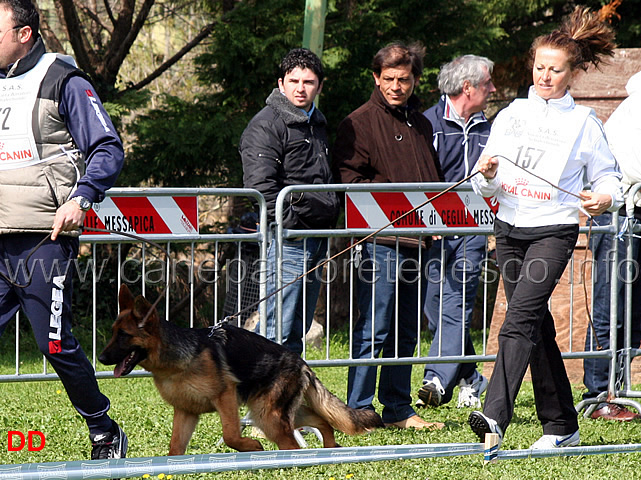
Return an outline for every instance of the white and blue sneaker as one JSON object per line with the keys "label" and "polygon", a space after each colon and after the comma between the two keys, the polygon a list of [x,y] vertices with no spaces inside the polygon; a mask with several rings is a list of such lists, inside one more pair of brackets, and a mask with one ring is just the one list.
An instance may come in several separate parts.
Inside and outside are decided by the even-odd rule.
{"label": "white and blue sneaker", "polygon": [[536,450],[553,449],[558,448],[575,446],[579,444],[580,440],[579,429],[573,433],[566,435],[544,435],[535,442],[529,449]]}

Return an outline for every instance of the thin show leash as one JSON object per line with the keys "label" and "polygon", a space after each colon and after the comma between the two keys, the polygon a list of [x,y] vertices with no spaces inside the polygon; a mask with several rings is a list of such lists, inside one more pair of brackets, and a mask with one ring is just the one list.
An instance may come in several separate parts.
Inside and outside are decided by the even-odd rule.
{"label": "thin show leash", "polygon": [[[598,351],[604,350],[600,342],[594,326],[588,299],[588,295],[585,270],[587,262],[587,253],[592,231],[593,221],[593,217],[586,212],[585,212],[589,219],[588,231],[586,237],[586,247],[584,251],[584,257],[581,266],[581,282],[583,287],[585,306],[588,319]],[[499,154],[492,156],[504,159],[513,165],[536,178],[549,184],[554,188],[578,199],[581,201],[583,200],[580,196],[561,187],[519,165],[508,157]]]}
{"label": "thin show leash", "polygon": [[[422,203],[414,207],[400,216],[327,259],[269,294],[234,314],[226,316],[218,326],[230,321],[232,319],[238,317],[249,310],[253,310],[262,302],[324,266],[336,258],[349,251],[407,216],[420,209],[469,180],[477,174],[482,172],[476,171],[459,181]],[[587,246],[581,272],[587,315],[591,327],[596,341],[598,351],[603,349],[597,337],[590,312],[586,282],[584,281],[585,277],[585,265],[587,262]],[[544,178],[537,175],[526,169],[510,159],[502,155],[495,155],[493,156],[503,158],[522,170],[547,183],[557,189],[580,200],[583,200],[580,196],[572,192],[568,191]],[[592,226],[592,217],[590,216],[590,222],[587,237],[587,242],[590,239]]]}
{"label": "thin show leash", "polygon": [[[237,312],[224,318],[217,326],[224,324],[248,311],[253,310],[263,302],[317,270],[322,268],[331,261],[358,246],[382,231],[429,204],[474,177],[480,171],[475,171],[424,202],[412,208],[408,211],[325,260],[269,294]],[[83,226],[83,230],[96,232],[118,234],[146,243],[163,251],[168,261],[169,254],[165,248],[155,242],[131,233]],[[588,319],[593,331],[598,350],[603,350],[595,332],[588,303],[587,287],[585,281],[585,266],[587,259],[587,247],[582,268],[582,280]],[[510,159],[502,155],[493,155],[504,159],[529,174],[547,183],[558,190],[582,200],[579,195],[572,193],[526,169]],[[31,275],[28,275],[27,283],[23,285],[18,283],[0,271],[0,275],[11,284],[19,288],[26,288],[31,282]],[[25,264],[33,255],[51,236],[51,232],[40,241],[30,252],[26,258]],[[166,293],[164,288],[141,323],[145,321]],[[590,223],[587,238],[589,243],[592,225],[592,219],[590,215]]]}
{"label": "thin show leash", "polygon": [[[433,197],[418,205],[356,242],[300,275],[293,280],[285,284],[270,294],[258,300],[236,313],[225,317],[221,322],[227,322],[234,318],[239,316],[248,311],[253,310],[262,302],[315,271],[323,267],[331,261],[361,244],[385,229],[420,209],[469,180],[477,174],[482,172],[476,171],[442,191],[438,193]],[[495,157],[500,157],[505,159],[519,168],[563,192],[582,200],[580,196],[564,189],[520,166],[507,157],[500,155],[495,155]],[[583,281],[584,292],[590,325],[593,327],[587,299],[587,287]],[[588,234],[588,242],[592,225],[590,216],[590,224]],[[602,349],[597,338],[597,343],[599,350]],[[586,262],[584,261],[583,268]]]}
{"label": "thin show leash", "polygon": [[[293,280],[283,285],[271,293],[247,306],[234,314],[226,316],[221,322],[212,328],[212,334],[214,328],[226,323],[237,317],[239,317],[246,312],[255,310],[258,305],[310,274],[322,268],[333,260],[339,257],[359,245],[418,210],[428,205],[440,197],[473,178],[477,174],[482,172],[476,171],[469,175],[440,192],[391,221],[337,253],[300,275]],[[582,201],[582,198],[578,195],[566,190],[559,186],[517,164],[507,157],[500,155],[495,155],[495,157],[503,158],[525,172],[547,183],[557,189]],[[584,281],[585,275],[585,266],[587,262],[587,247],[585,251],[585,256],[581,271],[585,302],[588,319],[593,332],[595,332],[591,315],[589,306],[586,282]],[[121,234],[128,236],[137,240],[146,242],[161,249],[168,257],[168,252],[161,246],[143,238],[132,234],[126,234],[122,232],[112,232],[108,230],[89,228],[85,226],[85,230]],[[591,235],[592,219],[590,215],[590,222],[587,237],[588,243]],[[594,334],[598,351],[603,349],[595,333]],[[164,294],[164,290],[153,305],[155,307]]]}
{"label": "thin show leash", "polygon": [[25,267],[27,283],[23,284],[17,283],[17,270],[16,272],[15,279],[11,278],[10,275],[5,274],[4,272],[0,271],[0,277],[6,280],[9,284],[18,288],[26,288],[31,284],[31,280],[32,276],[28,270],[28,262],[30,259],[40,247],[50,239],[52,232],[50,232],[30,251],[25,260]]}
{"label": "thin show leash", "polygon": [[274,291],[241,310],[231,315],[226,316],[219,325],[228,322],[232,319],[241,315],[250,310],[254,310],[259,304],[280,292],[291,285],[317,270],[323,267],[334,259],[351,250],[395,223],[403,219],[418,210],[429,204],[441,196],[445,194],[469,180],[478,173],[478,171],[471,174],[442,191],[438,193],[433,197],[418,205],[371,233],[320,263]]}
{"label": "thin show leash", "polygon": [[[24,264],[24,268],[26,283],[22,284],[17,282],[17,270],[14,279],[0,270],[0,276],[14,287],[23,289],[28,287],[31,283],[32,279],[32,272],[29,272],[28,263],[31,258],[36,252],[41,247],[50,239],[53,232],[49,232],[29,253],[26,258]],[[82,227],[81,230],[105,233],[116,234],[131,238],[157,248],[161,250],[165,255],[167,262],[169,259],[169,253],[164,247],[157,243],[135,234],[113,230],[88,227]],[[164,288],[159,295],[147,313],[139,323],[143,324],[154,310],[166,293],[166,288]]]}

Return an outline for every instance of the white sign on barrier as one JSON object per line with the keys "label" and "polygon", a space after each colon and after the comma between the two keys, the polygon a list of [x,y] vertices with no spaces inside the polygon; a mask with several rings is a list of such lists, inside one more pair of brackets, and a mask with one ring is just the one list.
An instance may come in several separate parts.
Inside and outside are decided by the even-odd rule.
{"label": "white sign on barrier", "polygon": [[472,192],[449,192],[444,194],[408,215],[400,219],[403,215],[439,194],[438,192],[346,192],[346,228],[380,228],[399,218],[389,229],[410,228],[451,227],[479,227],[493,225],[495,213],[498,209],[498,203],[495,198],[487,199]]}
{"label": "white sign on barrier", "polygon": [[[199,232],[198,219],[198,200],[196,196],[178,196],[168,197],[154,196],[146,197],[142,196],[136,197],[126,196],[120,197],[113,196],[105,198],[103,202],[96,204],[86,214],[84,227],[112,230],[120,232],[136,234],[194,234]],[[95,232],[87,230],[84,234],[103,234],[103,232]]]}

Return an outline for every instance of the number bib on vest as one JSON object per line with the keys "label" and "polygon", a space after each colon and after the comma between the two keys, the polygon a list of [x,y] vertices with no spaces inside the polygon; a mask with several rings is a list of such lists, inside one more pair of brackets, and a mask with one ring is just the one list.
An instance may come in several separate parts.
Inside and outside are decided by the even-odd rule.
{"label": "number bib on vest", "polygon": [[[497,134],[491,154],[502,154],[511,161],[499,158],[501,173],[501,186],[503,193],[501,202],[514,208],[519,204],[528,203],[539,204],[543,202],[557,202],[558,190],[550,184],[558,185],[578,136],[590,112],[588,108],[577,106],[571,111],[561,113],[552,108],[532,109],[531,105],[526,99],[518,99],[511,104],[502,116],[502,122],[492,127],[492,134]],[[532,173],[549,181],[549,183],[527,172]]]}
{"label": "number bib on vest", "polygon": [[34,68],[22,75],[0,80],[0,170],[7,170],[26,167],[48,160],[40,158],[34,136],[33,127],[33,112],[42,80],[53,62],[58,58],[62,58],[66,61],[75,65],[71,57],[55,54],[44,54]]}

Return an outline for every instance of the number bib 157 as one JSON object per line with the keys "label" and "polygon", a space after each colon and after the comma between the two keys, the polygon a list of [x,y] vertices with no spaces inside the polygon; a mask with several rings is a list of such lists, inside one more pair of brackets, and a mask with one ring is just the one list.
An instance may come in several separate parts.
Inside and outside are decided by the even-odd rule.
{"label": "number bib 157", "polygon": [[558,185],[575,142],[589,114],[589,109],[577,106],[570,112],[561,113],[551,108],[534,112],[528,105],[527,100],[515,100],[501,116],[499,124],[493,126],[492,134],[497,133],[493,143],[496,148],[492,148],[492,154],[500,153],[512,161],[501,162],[501,187],[509,203],[509,198],[514,199],[514,203],[530,202],[534,203],[556,201],[558,191],[551,184]]}

